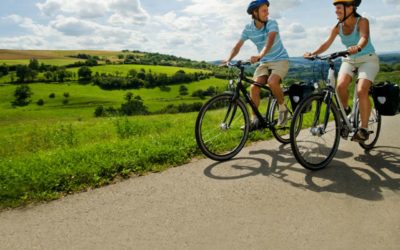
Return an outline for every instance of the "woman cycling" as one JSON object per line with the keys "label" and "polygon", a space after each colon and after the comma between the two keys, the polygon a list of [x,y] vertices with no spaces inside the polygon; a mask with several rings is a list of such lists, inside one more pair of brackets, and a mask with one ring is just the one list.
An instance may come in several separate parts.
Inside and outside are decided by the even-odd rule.
{"label": "woman cycling", "polygon": [[376,54],[370,38],[369,23],[368,19],[360,16],[356,11],[362,0],[334,0],[333,3],[335,7],[337,17],[339,21],[332,29],[328,38],[319,48],[312,52],[308,52],[303,55],[306,58],[322,53],[328,49],[338,35],[343,43],[348,49],[350,56],[343,59],[338,76],[337,91],[341,102],[347,113],[351,112],[348,102],[349,95],[348,88],[352,81],[354,74],[353,69],[358,67],[358,77],[357,92],[359,99],[359,106],[361,118],[361,126],[352,138],[353,141],[361,142],[367,140],[369,136],[368,129],[368,121],[371,110],[371,104],[368,96],[369,90],[379,70],[379,59]]}

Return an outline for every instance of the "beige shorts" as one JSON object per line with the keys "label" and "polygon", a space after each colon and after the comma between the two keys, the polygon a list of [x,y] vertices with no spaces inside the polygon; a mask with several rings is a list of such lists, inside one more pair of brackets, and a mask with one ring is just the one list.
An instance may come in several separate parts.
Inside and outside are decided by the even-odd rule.
{"label": "beige shorts", "polygon": [[346,74],[352,77],[353,79],[354,75],[353,69],[358,68],[358,78],[356,79],[366,79],[372,82],[373,83],[377,74],[379,71],[379,60],[378,56],[374,53],[371,54],[365,55],[354,59],[348,58],[344,58],[341,65],[339,73],[339,75]]}
{"label": "beige shorts", "polygon": [[287,75],[289,67],[289,61],[287,60],[281,60],[283,61],[269,62],[265,62],[259,65],[255,71],[253,77],[254,81],[256,78],[261,76],[270,75],[270,70],[272,75],[273,74],[277,75],[283,80],[286,75]]}

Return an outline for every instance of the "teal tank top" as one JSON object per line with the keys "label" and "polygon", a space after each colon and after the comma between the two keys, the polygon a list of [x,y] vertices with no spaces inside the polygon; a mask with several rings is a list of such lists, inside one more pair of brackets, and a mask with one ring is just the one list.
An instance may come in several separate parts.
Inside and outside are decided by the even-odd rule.
{"label": "teal tank top", "polygon": [[[357,45],[360,39],[360,34],[358,30],[358,23],[360,19],[360,17],[358,17],[353,31],[350,35],[344,35],[343,32],[342,27],[343,23],[340,23],[340,28],[339,35],[343,44],[348,48],[348,47]],[[371,42],[371,37],[369,37],[367,45],[358,53],[350,56],[352,58],[356,58],[365,55],[373,53],[375,53],[375,51],[374,47]]]}

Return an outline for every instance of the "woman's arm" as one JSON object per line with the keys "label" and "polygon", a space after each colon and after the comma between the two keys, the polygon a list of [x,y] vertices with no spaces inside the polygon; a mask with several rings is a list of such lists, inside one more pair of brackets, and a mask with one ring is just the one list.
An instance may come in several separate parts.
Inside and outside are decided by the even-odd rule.
{"label": "woman's arm", "polygon": [[308,52],[304,54],[304,57],[309,57],[320,54],[326,51],[332,44],[339,32],[339,28],[340,27],[336,26],[334,27],[333,27],[329,36],[325,42],[320,45],[320,47],[312,52]]}
{"label": "woman's arm", "polygon": [[359,20],[358,30],[360,34],[360,39],[357,44],[348,48],[350,54],[354,54],[359,52],[360,51],[367,45],[369,38],[369,32],[370,34],[369,27],[369,23],[368,19],[364,18],[361,18],[360,22]]}

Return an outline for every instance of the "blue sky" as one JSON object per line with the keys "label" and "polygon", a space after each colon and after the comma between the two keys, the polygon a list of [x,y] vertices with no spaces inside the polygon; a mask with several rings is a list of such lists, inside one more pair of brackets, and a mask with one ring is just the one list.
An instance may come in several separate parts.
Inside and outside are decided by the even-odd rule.
{"label": "blue sky", "polygon": [[[157,0],[44,0],[2,0],[0,11],[0,49],[87,49],[120,50],[124,49],[166,53],[198,60],[212,60],[226,58],[232,47],[236,43],[245,24],[249,23],[250,17],[244,12],[249,1],[239,0],[172,0],[165,1]],[[332,0],[271,0],[270,17],[278,21],[283,42],[291,56],[297,56],[314,49],[325,40],[336,21]],[[400,0],[364,0],[358,12],[370,20],[372,39],[377,52],[400,51]],[[248,41],[237,58],[245,58],[256,53],[256,48]],[[337,39],[330,51],[344,48]]]}

